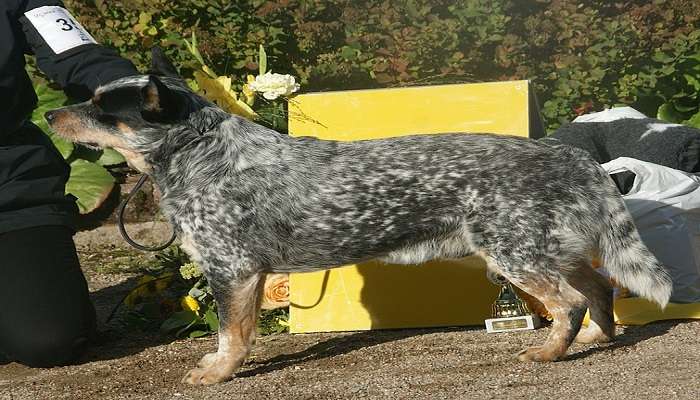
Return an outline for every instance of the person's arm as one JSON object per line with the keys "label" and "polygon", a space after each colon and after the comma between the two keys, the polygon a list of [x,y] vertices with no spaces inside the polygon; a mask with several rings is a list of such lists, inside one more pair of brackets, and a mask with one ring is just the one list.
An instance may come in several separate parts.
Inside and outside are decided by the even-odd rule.
{"label": "person's arm", "polygon": [[38,67],[52,80],[60,85],[70,96],[80,99],[89,98],[97,87],[119,78],[138,74],[137,70],[129,60],[120,57],[115,51],[99,45],[92,37],[64,7],[61,1],[39,0],[19,0],[19,18],[29,49],[36,57]]}

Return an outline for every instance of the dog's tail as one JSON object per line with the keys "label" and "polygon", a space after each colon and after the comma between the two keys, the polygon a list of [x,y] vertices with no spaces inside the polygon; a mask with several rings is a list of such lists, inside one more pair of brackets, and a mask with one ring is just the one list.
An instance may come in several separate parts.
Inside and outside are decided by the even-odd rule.
{"label": "dog's tail", "polygon": [[672,280],[668,273],[642,241],[630,215],[621,197],[617,194],[608,201],[609,206],[607,215],[609,223],[605,224],[606,228],[600,235],[599,244],[600,257],[603,265],[613,278],[623,286],[640,296],[655,302],[663,308],[667,305],[672,291]]}

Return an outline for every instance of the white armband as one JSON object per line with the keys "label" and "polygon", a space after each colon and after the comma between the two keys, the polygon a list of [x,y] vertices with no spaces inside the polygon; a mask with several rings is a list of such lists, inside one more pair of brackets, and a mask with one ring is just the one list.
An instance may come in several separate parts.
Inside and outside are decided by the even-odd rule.
{"label": "white armband", "polygon": [[87,32],[81,24],[76,21],[69,11],[64,8],[57,6],[44,6],[28,11],[24,14],[56,55],[84,44],[96,43],[95,39]]}

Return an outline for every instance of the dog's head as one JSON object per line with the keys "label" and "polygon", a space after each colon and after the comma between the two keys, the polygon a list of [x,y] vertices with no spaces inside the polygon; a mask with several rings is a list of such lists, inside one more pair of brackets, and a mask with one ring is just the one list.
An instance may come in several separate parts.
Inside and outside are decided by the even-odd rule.
{"label": "dog's head", "polygon": [[143,172],[150,172],[152,166],[147,156],[167,133],[178,130],[186,136],[189,131],[201,131],[206,128],[194,124],[211,125],[213,120],[221,121],[225,116],[222,111],[191,91],[183,80],[178,76],[175,68],[167,59],[161,49],[153,49],[152,74],[128,77],[117,80],[97,89],[93,98],[87,101],[47,112],[45,117],[53,131],[70,141],[94,148],[112,148],[121,153],[131,166]]}

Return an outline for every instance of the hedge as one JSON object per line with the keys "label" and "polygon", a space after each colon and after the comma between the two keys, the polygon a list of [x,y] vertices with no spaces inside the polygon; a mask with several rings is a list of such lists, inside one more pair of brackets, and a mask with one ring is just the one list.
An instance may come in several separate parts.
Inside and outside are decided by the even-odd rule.
{"label": "hedge", "polygon": [[290,73],[300,78],[305,91],[404,86],[417,84],[524,79],[532,79],[535,83],[545,119],[550,130],[578,114],[619,104],[630,104],[652,116],[663,103],[673,104],[666,114],[683,121],[697,112],[700,68],[700,2],[692,0],[621,1],[593,0],[241,0],[233,2],[222,0],[134,0],[117,2],[78,0],[65,0],[66,4],[99,42],[116,48],[145,71],[148,61],[148,48],[159,43],[180,66],[185,77],[192,73],[191,58],[180,41],[196,33],[206,60],[219,74],[233,75],[242,84],[246,75],[257,70],[256,58],[260,43],[266,47],[270,65],[275,72]]}

